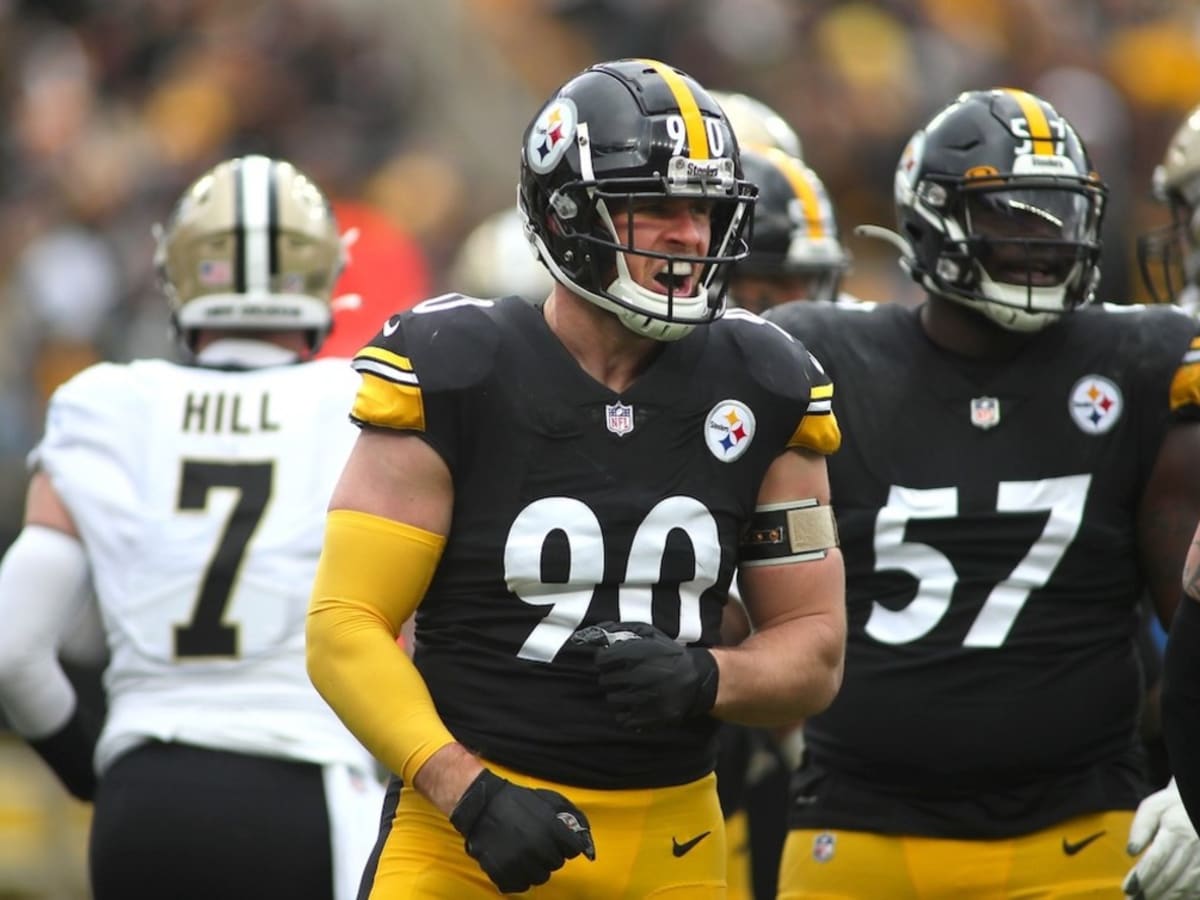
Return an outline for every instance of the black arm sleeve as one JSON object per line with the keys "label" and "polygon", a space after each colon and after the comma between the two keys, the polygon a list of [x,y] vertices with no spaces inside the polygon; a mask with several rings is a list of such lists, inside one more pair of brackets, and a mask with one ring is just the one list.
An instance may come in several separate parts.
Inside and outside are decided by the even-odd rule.
{"label": "black arm sleeve", "polygon": [[78,799],[89,803],[95,794],[96,784],[93,757],[99,729],[79,704],[62,728],[48,736],[37,740],[28,740],[30,745],[52,769],[69,792]]}
{"label": "black arm sleeve", "polygon": [[1182,798],[1193,825],[1200,825],[1200,604],[1185,594],[1180,603],[1170,628],[1165,657],[1162,701],[1163,727],[1170,763]]}

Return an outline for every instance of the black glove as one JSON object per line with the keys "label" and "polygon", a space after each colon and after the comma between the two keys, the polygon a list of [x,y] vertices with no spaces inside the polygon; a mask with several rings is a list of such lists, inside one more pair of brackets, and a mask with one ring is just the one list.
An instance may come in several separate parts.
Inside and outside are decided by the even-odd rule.
{"label": "black glove", "polygon": [[27,739],[30,746],[50,766],[66,789],[79,800],[92,802],[98,781],[93,767],[93,756],[99,732],[99,725],[78,705],[65,724],[56,732],[40,739]]}
{"label": "black glove", "polygon": [[718,669],[715,658],[707,649],[683,647],[653,626],[643,623],[605,622],[577,630],[571,639],[576,643],[596,647],[595,661],[599,671],[599,682],[618,721],[624,726],[638,730],[647,728],[678,725],[686,719],[707,713],[715,703],[718,685]]}
{"label": "black glove", "polygon": [[451,824],[464,836],[466,849],[502,893],[517,893],[543,883],[569,859],[583,853],[590,861],[596,858],[589,822],[583,812],[556,791],[520,787],[485,768],[467,788],[450,815]]}

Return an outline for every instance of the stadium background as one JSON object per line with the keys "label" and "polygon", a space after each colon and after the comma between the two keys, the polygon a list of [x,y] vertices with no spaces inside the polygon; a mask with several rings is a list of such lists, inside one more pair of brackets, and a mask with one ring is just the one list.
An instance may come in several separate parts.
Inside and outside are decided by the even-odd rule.
{"label": "stadium background", "polygon": [[[908,134],[961,89],[999,85],[1027,88],[1048,98],[1078,127],[1111,190],[1101,297],[1118,303],[1144,300],[1134,258],[1135,235],[1167,219],[1150,194],[1150,174],[1183,114],[1200,100],[1200,6],[1190,0],[381,0],[0,0],[0,468],[0,551],[19,529],[25,481],[24,458],[40,434],[45,399],[54,386],[91,361],[173,353],[153,271],[151,230],[186,183],[222,156],[261,151],[293,159],[336,198],[340,218],[362,230],[345,290],[365,296],[364,317],[454,287],[458,248],[478,221],[513,203],[521,132],[543,98],[568,75],[601,58],[653,55],[685,69],[710,88],[747,92],[775,106],[800,132],[806,158],[829,187],[855,266],[845,287],[866,300],[912,302],[917,294],[896,268],[892,250],[849,235],[854,224],[892,224],[891,173]],[[18,741],[0,736],[0,898],[83,898],[87,807],[71,802]]]}

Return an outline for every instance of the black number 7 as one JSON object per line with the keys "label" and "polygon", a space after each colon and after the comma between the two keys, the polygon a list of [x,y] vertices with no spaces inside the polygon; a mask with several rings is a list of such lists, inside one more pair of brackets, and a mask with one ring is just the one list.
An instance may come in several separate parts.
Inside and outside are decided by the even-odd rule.
{"label": "black number 7", "polygon": [[229,487],[238,490],[238,499],[230,515],[205,574],[191,620],[187,625],[175,627],[175,656],[180,657],[238,656],[238,628],[223,621],[226,608],[240,569],[248,543],[257,527],[272,493],[274,463],[225,463],[184,460],[177,509],[194,510],[207,508],[209,491],[215,487]]}

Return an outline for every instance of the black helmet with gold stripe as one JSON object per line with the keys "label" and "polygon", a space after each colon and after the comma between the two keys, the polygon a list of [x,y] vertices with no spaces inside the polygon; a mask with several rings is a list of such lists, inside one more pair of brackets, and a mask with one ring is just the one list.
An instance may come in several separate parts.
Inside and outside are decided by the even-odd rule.
{"label": "black helmet with gold stripe", "polygon": [[745,305],[736,281],[744,276],[793,279],[804,282],[803,295],[794,295],[786,299],[833,300],[837,298],[842,277],[849,265],[849,255],[840,239],[832,203],[824,184],[814,171],[798,159],[774,148],[746,148],[741,152],[746,178],[759,187],[753,219],[751,251],[748,258],[736,265],[734,300]]}
{"label": "black helmet with gold stripe", "polygon": [[[541,109],[524,133],[518,201],[530,238],[553,277],[579,295],[612,312],[633,332],[659,340],[677,340],[697,325],[712,321],[724,311],[729,267],[748,252],[742,233],[749,221],[756,189],[742,177],[737,140],[719,104],[692,77],[658,61],[629,59],[597,64],[565,83]],[[650,200],[683,197],[711,202],[711,239],[705,256],[677,255],[635,250],[613,224],[613,212]],[[634,253],[668,260],[670,274],[690,269],[687,293],[676,290],[673,276],[657,291],[638,284],[630,275],[625,256]]]}
{"label": "black helmet with gold stripe", "polygon": [[1045,100],[1021,90],[1004,88],[963,93],[914,134],[902,154],[894,179],[899,234],[912,252],[902,261],[914,279],[930,292],[972,306],[1007,330],[1036,331],[1093,297],[1099,275],[1100,231],[1106,188],[1091,167],[1087,152],[1072,126]]}

